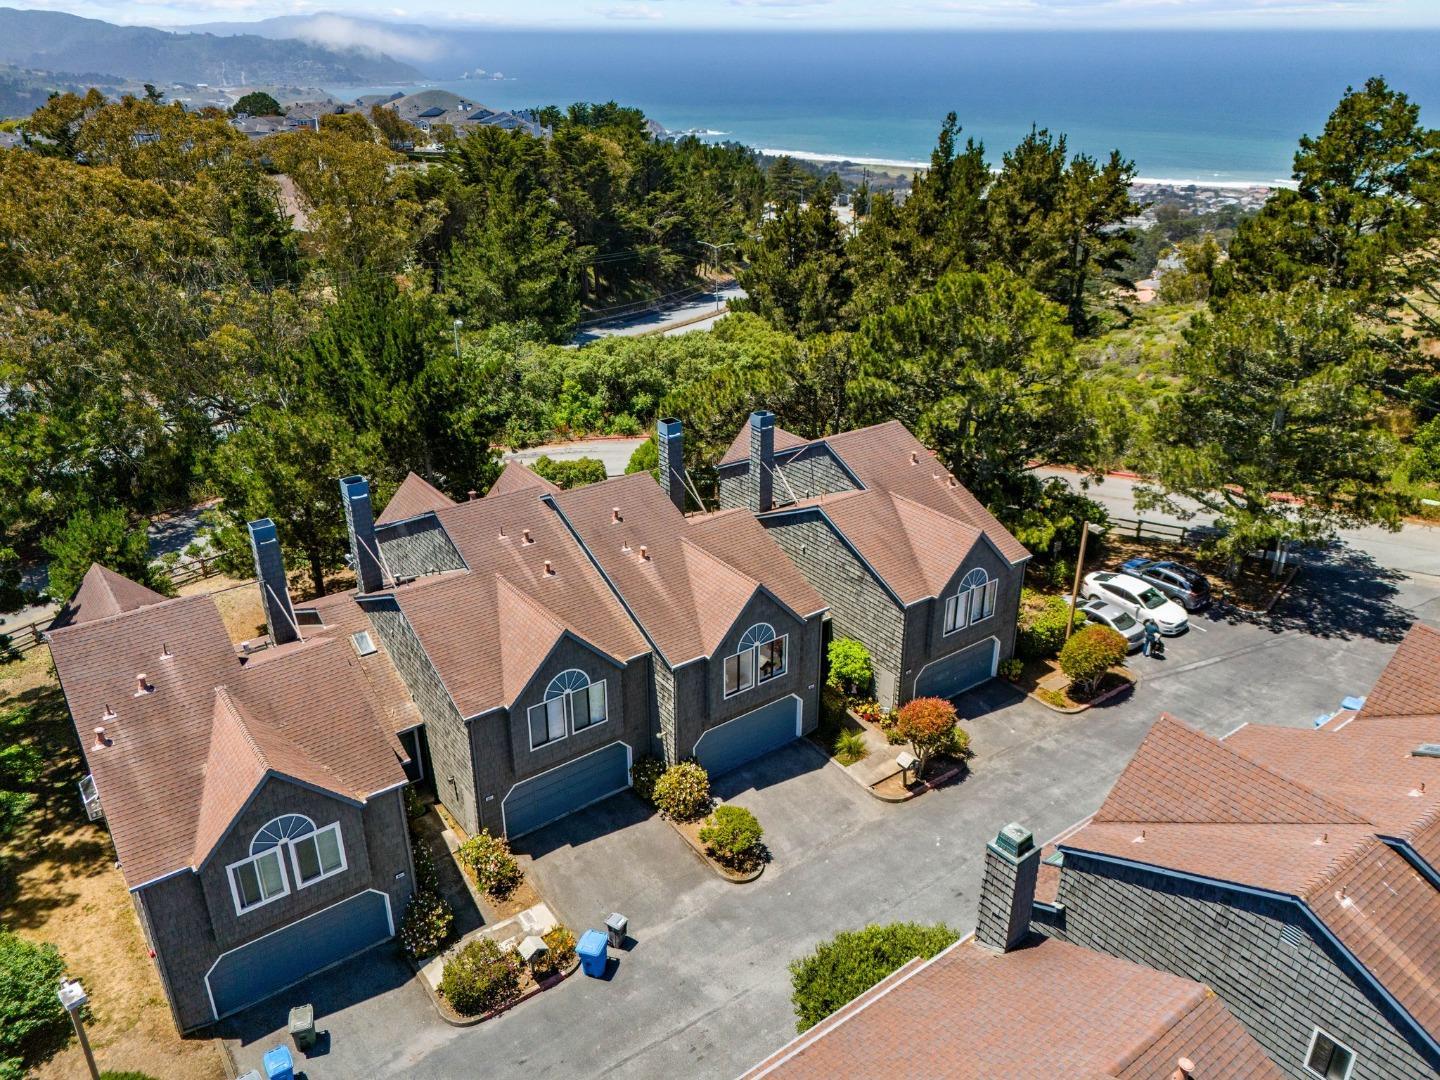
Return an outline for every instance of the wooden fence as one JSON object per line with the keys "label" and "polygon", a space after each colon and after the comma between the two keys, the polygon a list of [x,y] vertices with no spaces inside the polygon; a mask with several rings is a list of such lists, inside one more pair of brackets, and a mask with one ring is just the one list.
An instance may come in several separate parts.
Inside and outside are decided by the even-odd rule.
{"label": "wooden fence", "polygon": [[1131,519],[1111,516],[1107,531],[1112,534],[1137,539],[1157,539],[1189,546],[1197,545],[1216,536],[1218,531],[1212,526],[1186,526],[1163,522],[1148,521],[1144,519]]}

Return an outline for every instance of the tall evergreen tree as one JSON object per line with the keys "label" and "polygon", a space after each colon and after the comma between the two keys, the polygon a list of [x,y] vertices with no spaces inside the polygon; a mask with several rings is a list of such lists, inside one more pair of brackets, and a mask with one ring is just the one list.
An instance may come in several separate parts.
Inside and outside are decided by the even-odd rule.
{"label": "tall evergreen tree", "polygon": [[841,329],[853,287],[848,271],[845,238],[827,197],[802,206],[782,203],[762,226],[759,237],[747,246],[748,264],[738,277],[748,296],[739,307],[759,313],[778,327],[802,336]]}

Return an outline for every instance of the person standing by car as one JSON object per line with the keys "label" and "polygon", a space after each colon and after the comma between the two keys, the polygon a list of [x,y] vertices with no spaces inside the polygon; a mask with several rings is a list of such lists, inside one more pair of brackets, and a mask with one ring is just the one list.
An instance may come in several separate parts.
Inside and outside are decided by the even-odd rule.
{"label": "person standing by car", "polygon": [[1160,637],[1160,632],[1157,623],[1151,619],[1146,619],[1143,625],[1144,633],[1143,655],[1150,657],[1155,649],[1156,644]]}

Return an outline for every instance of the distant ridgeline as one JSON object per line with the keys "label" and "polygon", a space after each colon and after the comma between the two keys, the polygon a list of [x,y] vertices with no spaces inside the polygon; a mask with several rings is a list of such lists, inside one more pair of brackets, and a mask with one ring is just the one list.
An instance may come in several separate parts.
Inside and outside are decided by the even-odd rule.
{"label": "distant ridgeline", "polygon": [[[71,84],[100,85],[142,80],[162,85],[170,82],[224,84],[293,84],[312,87],[326,83],[359,84],[409,81],[420,76],[414,68],[380,53],[355,50],[340,51],[293,40],[267,39],[252,35],[220,36],[190,33],[172,33],[143,27],[124,27],[56,12],[0,8],[0,64],[28,70],[18,73],[0,71],[6,95],[22,93],[11,84],[34,82],[68,90]],[[27,112],[36,107],[5,97],[7,115]]]}

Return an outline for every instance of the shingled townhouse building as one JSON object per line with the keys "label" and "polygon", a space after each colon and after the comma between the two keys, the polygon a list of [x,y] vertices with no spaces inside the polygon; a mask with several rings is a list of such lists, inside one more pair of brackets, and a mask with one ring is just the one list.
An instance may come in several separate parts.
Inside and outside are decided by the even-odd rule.
{"label": "shingled townhouse building", "polygon": [[1158,720],[1096,815],[1048,851],[1039,871],[1033,927],[1050,937],[1202,981],[1213,988],[1287,1076],[1309,1080],[1415,1080],[1440,1074],[1440,633],[1417,623],[1398,649],[1359,713],[1341,713],[1317,730],[1248,724],[1218,741],[1166,716]]}
{"label": "shingled townhouse building", "polygon": [[[721,507],[749,510],[829,606],[833,635],[862,641],[873,659],[878,702],[889,709],[918,696],[951,697],[995,675],[1000,661],[1012,655],[1027,551],[898,420],[810,441],[777,428],[772,412],[756,411],[718,465]],[[667,458],[662,427],[662,469]]]}
{"label": "shingled townhouse building", "polygon": [[204,1026],[395,934],[413,878],[401,787],[425,779],[462,829],[520,837],[629,787],[631,765],[644,754],[669,763],[694,756],[714,774],[730,771],[816,726],[824,603],[749,512],[684,516],[681,471],[667,473],[665,490],[644,473],[566,492],[512,463],[484,497],[456,503],[417,476],[407,478],[377,519],[363,476],[339,481],[357,588],[298,605],[290,598],[273,523],[252,522],[251,539],[267,632],[263,638],[233,643],[210,596],[167,599],[98,566],[93,568],[50,634],[55,663],[90,766],[91,802],[106,820],[181,1031]]}

